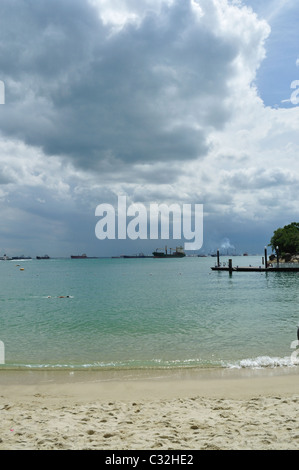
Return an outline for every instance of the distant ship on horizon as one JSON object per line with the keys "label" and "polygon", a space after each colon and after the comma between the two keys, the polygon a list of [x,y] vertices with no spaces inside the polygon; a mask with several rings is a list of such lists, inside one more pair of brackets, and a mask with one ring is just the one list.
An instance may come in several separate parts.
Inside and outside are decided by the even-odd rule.
{"label": "distant ship on horizon", "polygon": [[9,260],[7,261],[15,260],[13,261],[22,260],[30,260],[33,259],[29,256],[23,256],[25,255],[17,256],[11,256],[13,257],[7,256],[5,253],[1,258],[0,256],[0,260]]}
{"label": "distant ship on horizon", "polygon": [[168,254],[168,250],[166,245],[165,250],[165,252],[156,250],[153,253],[154,258],[181,258],[186,256],[184,250],[182,246],[176,247],[175,251],[172,252],[172,250],[170,247],[170,251]]}
{"label": "distant ship on horizon", "polygon": [[85,253],[81,255],[71,255],[71,259],[96,259],[96,257],[88,257]]}
{"label": "distant ship on horizon", "polygon": [[137,258],[152,258],[152,256],[148,256],[143,253],[138,253],[140,254],[130,255],[121,255],[120,258],[131,258],[129,259],[134,258],[134,259]]}
{"label": "distant ship on horizon", "polygon": [[5,254],[0,258],[2,260],[11,260],[13,259]]}

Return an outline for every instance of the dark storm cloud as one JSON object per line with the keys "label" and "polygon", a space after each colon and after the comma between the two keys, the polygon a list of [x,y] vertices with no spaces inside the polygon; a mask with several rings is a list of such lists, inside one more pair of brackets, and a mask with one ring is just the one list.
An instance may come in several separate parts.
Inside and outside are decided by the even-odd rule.
{"label": "dark storm cloud", "polygon": [[69,156],[75,165],[85,169],[101,169],[110,162],[130,164],[156,162],[184,161],[204,157],[208,150],[208,132],[213,128],[221,128],[228,118],[230,112],[223,99],[227,93],[227,81],[234,74],[233,61],[238,53],[237,44],[214,33],[209,21],[214,14],[210,6],[202,17],[193,12],[189,1],[176,0],[171,6],[164,5],[159,14],[148,13],[140,23],[126,24],[118,33],[102,23],[95,9],[85,0],[2,0],[0,8],[0,64],[1,78],[6,84],[6,108],[0,119],[0,127],[4,135],[22,140],[28,144],[42,148],[46,155]]}

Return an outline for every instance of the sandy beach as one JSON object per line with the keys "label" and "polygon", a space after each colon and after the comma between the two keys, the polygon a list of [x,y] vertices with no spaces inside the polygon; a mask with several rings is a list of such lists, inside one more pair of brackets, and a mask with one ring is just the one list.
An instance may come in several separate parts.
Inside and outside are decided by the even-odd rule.
{"label": "sandy beach", "polygon": [[295,370],[291,372],[272,371],[244,373],[240,371],[222,372],[189,372],[171,373],[145,372],[132,375],[128,372],[107,373],[85,372],[34,372],[0,371],[0,450],[112,450],[194,450],[281,449],[299,449],[298,409],[299,402],[298,374]]}

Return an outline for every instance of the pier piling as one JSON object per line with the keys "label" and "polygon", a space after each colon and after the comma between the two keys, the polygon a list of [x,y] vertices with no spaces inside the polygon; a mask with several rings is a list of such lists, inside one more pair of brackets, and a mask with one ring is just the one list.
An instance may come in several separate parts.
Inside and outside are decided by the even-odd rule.
{"label": "pier piling", "polygon": [[279,248],[280,247],[276,246],[276,250],[277,260],[277,266],[279,269]]}

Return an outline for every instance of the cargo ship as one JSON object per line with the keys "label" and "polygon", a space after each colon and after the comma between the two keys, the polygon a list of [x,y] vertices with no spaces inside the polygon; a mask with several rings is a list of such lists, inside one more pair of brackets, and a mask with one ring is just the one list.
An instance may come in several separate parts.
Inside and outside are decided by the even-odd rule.
{"label": "cargo ship", "polygon": [[169,254],[168,251],[167,247],[166,245],[164,253],[163,251],[158,251],[158,249],[155,251],[153,253],[154,258],[181,258],[186,256],[184,250],[182,246],[176,247],[174,251],[171,250],[174,250],[170,248]]}
{"label": "cargo ship", "polygon": [[152,256],[148,256],[143,253],[138,253],[140,254],[132,255],[121,255],[120,258],[130,259],[134,259],[138,258],[136,259],[145,258],[152,258]]}
{"label": "cargo ship", "polygon": [[71,255],[71,259],[98,259],[95,257],[89,257],[85,254],[81,254],[83,255]]}

